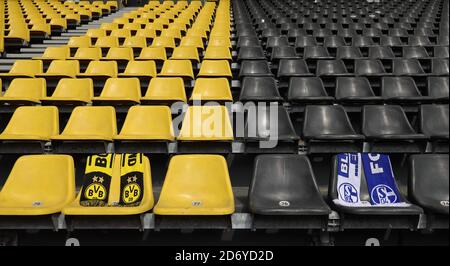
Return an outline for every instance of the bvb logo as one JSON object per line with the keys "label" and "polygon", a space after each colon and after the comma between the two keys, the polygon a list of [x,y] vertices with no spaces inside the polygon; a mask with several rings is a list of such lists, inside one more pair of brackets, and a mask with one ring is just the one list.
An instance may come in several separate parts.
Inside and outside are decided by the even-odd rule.
{"label": "bvb logo", "polygon": [[85,197],[90,200],[105,200],[106,198],[106,191],[105,187],[101,184],[97,183],[92,183],[94,184],[89,185],[86,190],[85,193]]}
{"label": "bvb logo", "polygon": [[139,185],[135,183],[131,183],[126,185],[123,192],[123,195],[122,195],[124,203],[128,204],[136,202],[140,197],[141,194],[141,190]]}

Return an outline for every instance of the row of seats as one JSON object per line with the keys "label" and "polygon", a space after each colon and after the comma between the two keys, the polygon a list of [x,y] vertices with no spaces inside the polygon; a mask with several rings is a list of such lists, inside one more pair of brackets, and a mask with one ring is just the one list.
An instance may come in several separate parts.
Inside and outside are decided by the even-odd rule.
{"label": "row of seats", "polygon": [[[110,105],[114,106],[144,104],[157,104],[155,103],[170,105],[176,102],[184,102],[197,100],[208,101],[222,101],[233,102],[228,80],[225,78],[200,78],[196,79],[192,93],[188,99],[183,80],[181,77],[156,77],[151,79],[144,95],[141,92],[141,87],[140,82],[134,73],[119,74],[119,78],[108,78],[100,93],[96,96],[92,79],[88,78],[81,78],[77,79],[65,78],[61,79],[50,97],[47,97],[46,79],[40,78],[15,78],[11,83],[3,96],[0,96],[0,106],[13,106],[43,104],[41,105],[71,106],[92,104],[97,105]],[[214,90],[210,90],[210,83],[216,84]]]}
{"label": "row of seats", "polygon": [[[0,216],[15,215],[46,215],[61,212],[66,215],[129,215],[145,213],[151,210],[158,215],[229,215],[235,212],[235,202],[226,160],[219,155],[178,155],[171,158],[158,203],[154,204],[150,166],[150,159],[143,157],[143,198],[138,206],[121,207],[113,204],[121,197],[119,188],[121,155],[110,155],[115,157],[112,169],[111,191],[108,195],[107,206],[97,207],[80,205],[80,196],[75,197],[75,175],[73,158],[67,155],[35,155],[20,157],[16,162],[0,194]],[[303,155],[261,155],[255,158],[253,177],[249,190],[248,201],[249,209],[252,213],[262,215],[305,215],[328,216],[331,210],[320,193],[309,158]],[[412,155],[410,159],[410,189],[407,195],[401,196],[424,208],[427,213],[448,215],[449,208],[441,203],[448,198],[448,155]],[[406,207],[393,207],[373,208],[355,207],[350,209],[332,206],[340,212],[361,215],[418,215],[424,212],[421,207],[413,205]],[[329,191],[335,190],[337,174],[334,174]],[[330,192],[330,201],[338,197]],[[434,191],[430,196],[429,190]]]}
{"label": "row of seats", "polygon": [[21,47],[26,46],[34,39],[47,39],[52,35],[59,34],[70,28],[74,28],[84,22],[86,23],[95,18],[110,14],[118,9],[117,1],[108,1],[104,4],[102,0],[91,4],[89,3],[79,4],[67,1],[63,3],[59,0],[43,1],[34,0],[30,1],[18,0],[20,1],[1,1],[0,5],[5,6],[5,41],[7,46],[16,47]]}
{"label": "row of seats", "polygon": [[[64,105],[83,105],[102,102],[112,105],[131,105],[140,103],[147,104],[157,103],[170,105],[176,102],[184,102],[188,100],[183,78],[163,75],[156,77],[155,63],[151,61],[142,61],[129,63],[124,73],[117,74],[118,78],[107,78],[101,91],[97,92],[91,78],[61,78],[52,94],[49,98],[45,78],[16,78],[12,80],[4,95],[0,97],[0,105],[16,106],[26,104],[50,104],[59,106]],[[360,105],[383,102],[410,105],[418,105],[429,102],[448,102],[449,96],[449,77],[431,77],[427,78],[426,93],[421,93],[412,77],[382,77],[379,88],[380,94],[376,95],[368,79],[359,77],[338,77],[333,85],[334,91],[334,96],[329,96],[322,80],[317,77],[295,77],[290,79],[287,94],[287,101],[294,105],[314,104],[337,102],[347,105]],[[285,101],[281,95],[275,79],[271,77],[244,77],[238,101],[247,102],[281,102]],[[228,80],[220,77],[196,78],[189,100],[215,101],[232,102],[233,98]],[[144,77],[151,79],[144,94],[139,78]],[[210,89],[210,83],[215,83],[215,90]]]}
{"label": "row of seats", "polygon": [[[59,134],[58,108],[51,106],[41,107],[19,107],[14,113],[6,128],[0,137],[4,141],[62,141],[66,140],[77,141],[105,141],[122,140],[145,141],[153,140],[162,141],[171,141],[175,140],[170,108],[164,106],[134,106],[129,109],[121,132],[117,134],[116,116],[114,108],[107,106],[103,107],[82,106],[74,109],[64,130]],[[308,142],[360,142],[364,140],[371,141],[393,141],[400,142],[404,141],[417,142],[428,140],[445,142],[448,146],[449,133],[449,110],[448,105],[421,105],[419,120],[419,133],[415,131],[401,107],[393,105],[382,105],[364,106],[362,113],[361,135],[357,133],[343,107],[338,105],[318,105],[316,106],[307,106],[303,117],[302,138]],[[234,139],[233,132],[228,111],[224,106],[191,106],[187,110],[183,120],[181,130],[177,139],[181,141],[230,141]],[[275,110],[267,109],[249,110],[244,132],[236,132],[236,138],[251,142],[266,140],[273,137],[280,142],[287,141],[291,142],[300,139],[285,107],[279,106]],[[276,124],[270,120],[271,112],[276,112],[278,119]]]}

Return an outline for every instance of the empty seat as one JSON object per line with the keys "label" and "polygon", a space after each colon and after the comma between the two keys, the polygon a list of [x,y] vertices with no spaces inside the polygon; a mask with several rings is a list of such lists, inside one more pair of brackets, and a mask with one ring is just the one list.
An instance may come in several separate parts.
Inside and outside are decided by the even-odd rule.
{"label": "empty seat", "polygon": [[384,76],[388,75],[381,61],[379,60],[370,60],[372,59],[367,60],[363,59],[358,59],[360,60],[355,60],[355,62],[354,71],[356,76]]}
{"label": "empty seat", "polygon": [[90,36],[77,36],[75,37],[71,37],[68,42],[67,45],[68,47],[73,48],[89,47],[92,45]]}
{"label": "empty seat", "polygon": [[393,60],[393,74],[399,76],[407,75],[408,76],[412,76],[425,75],[425,72],[417,59],[397,59]]}
{"label": "empty seat", "polygon": [[96,47],[108,49],[109,48],[115,47],[119,47],[119,41],[118,37],[112,36],[102,36],[104,37],[99,37],[96,41],[94,45]]}
{"label": "empty seat", "polygon": [[319,149],[323,152],[325,150],[330,152],[335,150],[338,145],[339,151],[357,151],[363,147],[351,146],[344,142],[358,142],[365,138],[361,135],[356,133],[343,107],[339,105],[323,105],[315,106],[311,105],[306,107],[303,124],[303,138],[309,143],[310,149],[310,153],[314,148],[314,146],[319,146],[315,149]]}
{"label": "empty seat", "polygon": [[185,102],[187,101],[184,85],[183,79],[179,77],[158,77],[152,79],[149,84],[147,91],[145,95],[141,100],[141,103],[144,104],[165,103],[169,105],[173,103],[178,101]]}
{"label": "empty seat", "polygon": [[245,125],[244,138],[247,152],[272,152],[293,153],[297,148],[297,142],[299,138],[295,131],[287,110],[281,105],[260,107],[255,110],[249,110]]}
{"label": "empty seat", "polygon": [[43,62],[40,60],[16,60],[11,68],[8,73],[0,73],[0,78],[3,80],[7,79],[22,78],[31,78],[38,74],[42,73],[43,71]]}
{"label": "empty seat", "polygon": [[393,102],[412,102],[417,104],[429,98],[422,96],[417,87],[414,81],[411,77],[383,77],[382,80],[381,95],[386,101]]}
{"label": "empty seat", "polygon": [[41,103],[47,105],[85,105],[91,102],[93,95],[93,83],[91,79],[72,79],[64,78],[59,81],[54,92],[51,97],[45,97],[41,99]]}
{"label": "empty seat", "polygon": [[311,74],[306,63],[303,59],[284,59],[280,61],[277,76],[279,78],[299,77],[304,76],[311,76]]}
{"label": "empty seat", "polygon": [[444,154],[440,155],[436,154],[421,154],[417,155],[412,155],[410,158],[409,194],[414,202],[421,206],[429,212],[437,214],[449,215],[449,207],[445,203],[449,201],[449,154]]}
{"label": "empty seat", "polygon": [[282,101],[283,99],[280,94],[277,87],[276,80],[271,77],[245,77],[242,82],[242,86],[239,101],[253,101],[257,102],[262,101]]}
{"label": "empty seat", "polygon": [[15,163],[13,168],[10,173],[8,178],[0,193],[0,215],[25,216],[48,215],[58,213],[75,198],[75,176],[74,163],[72,157],[68,155],[27,155],[19,158]]}
{"label": "empty seat", "polygon": [[439,140],[439,139],[448,141],[449,137],[449,105],[421,105],[420,116],[420,129],[422,133],[430,139]]}
{"label": "empty seat", "polygon": [[52,137],[52,141],[75,141],[73,142],[82,141],[112,141],[113,137],[117,134],[115,111],[113,107],[107,106],[79,106],[74,109],[64,130],[61,134]]}
{"label": "empty seat", "polygon": [[95,80],[98,79],[104,79],[113,78],[117,77],[118,73],[118,71],[117,62],[113,61],[91,61],[88,66],[85,72],[84,73],[80,73],[76,76],[83,78],[91,78]]}
{"label": "empty seat", "polygon": [[159,72],[158,76],[165,77],[181,77],[185,79],[191,80],[195,78],[194,77],[191,61],[187,60],[166,60],[164,63],[160,73]]}
{"label": "empty seat", "polygon": [[432,75],[447,76],[449,75],[449,61],[448,59],[440,58],[435,58],[433,59],[432,60],[431,71]]}
{"label": "empty seat", "polygon": [[198,77],[225,77],[231,79],[232,75],[230,65],[228,61],[224,60],[203,60],[198,74]]}
{"label": "empty seat", "polygon": [[395,58],[395,55],[390,46],[376,46],[374,47],[370,47],[369,50],[369,58],[374,59],[391,59]]}
{"label": "empty seat", "polygon": [[226,60],[231,61],[232,59],[231,52],[230,54],[230,49],[227,47],[212,46],[208,45],[208,47],[206,50],[203,60]]}
{"label": "empty seat", "polygon": [[37,77],[43,77],[49,79],[75,78],[79,73],[80,66],[79,61],[75,60],[56,60],[52,61],[49,67],[45,73],[42,73],[35,76]]}
{"label": "empty seat", "polygon": [[167,58],[165,49],[161,47],[149,47],[142,49],[140,54],[137,58],[136,56],[136,60],[152,60],[159,64],[162,64]]}
{"label": "empty seat", "polygon": [[[108,198],[105,198],[106,206],[86,205],[81,203],[82,193],[87,188],[82,187],[76,199],[62,209],[62,212],[65,216],[78,216],[82,216],[85,221],[90,216],[117,216],[121,215],[126,216],[139,214],[147,212],[153,207],[154,203],[150,162],[148,158],[142,154],[116,154],[114,159],[111,171],[111,178],[110,185],[108,189]],[[142,178],[142,185],[137,181],[132,180],[125,185],[121,184],[121,179],[125,178],[131,174],[135,177]],[[131,191],[139,195],[138,197],[128,197],[124,194]],[[94,164],[92,167],[101,168]],[[94,185],[99,182],[89,183]],[[97,160],[91,159],[94,163]]]}
{"label": "empty seat", "polygon": [[105,60],[110,60],[119,62],[120,61],[126,61],[126,62],[134,60],[134,53],[132,48],[128,47],[113,47],[109,49],[107,55],[102,59]]}
{"label": "empty seat", "polygon": [[290,79],[289,85],[288,96],[288,100],[293,103],[312,103],[329,102],[333,100],[333,97],[328,96],[321,79],[316,77],[295,77]]}
{"label": "empty seat", "polygon": [[403,58],[418,58],[416,59],[423,58],[427,58],[429,57],[428,53],[424,47],[419,47],[421,46],[416,47],[412,47],[406,46],[408,47],[403,47]]}
{"label": "empty seat", "polygon": [[69,58],[70,56],[70,48],[65,46],[61,46],[63,47],[47,47],[44,52],[44,54],[40,57],[36,57],[32,59],[37,60],[41,60],[45,62],[48,62],[54,60],[64,60]]}
{"label": "empty seat", "polygon": [[156,69],[156,65],[154,61],[129,61],[126,67],[124,72],[118,74],[118,77],[137,77],[142,81],[147,81],[151,79],[152,78],[156,77],[157,73]]}
{"label": "empty seat", "polygon": [[92,101],[94,104],[109,105],[131,105],[140,103],[141,94],[140,83],[138,78],[109,78],[106,82],[104,87],[99,97],[94,97]]}
{"label": "empty seat", "polygon": [[428,80],[427,84],[427,88],[428,96],[429,96],[436,100],[448,101],[449,99],[449,78],[447,77],[429,77]]}
{"label": "empty seat", "polygon": [[341,60],[319,60],[317,63],[316,75],[321,76],[338,76],[347,75],[349,74],[347,69],[343,61]]}
{"label": "empty seat", "polygon": [[11,83],[9,87],[6,91],[4,95],[0,99],[0,104],[2,105],[7,104],[11,105],[38,104],[43,97],[46,97],[46,83],[45,79],[39,78],[31,79],[33,78],[15,78]]}
{"label": "empty seat", "polygon": [[320,46],[308,46],[310,47],[305,47],[303,54],[303,58],[308,59],[332,59],[326,47]]}
{"label": "empty seat", "polygon": [[[169,165],[159,200],[154,209],[154,213],[158,215],[229,215],[235,212],[234,199],[230,179],[226,162],[222,156],[216,155],[175,155],[170,161]],[[188,170],[195,169],[195,171]]]}
{"label": "empty seat", "polygon": [[339,77],[337,80],[335,95],[335,99],[343,103],[349,103],[353,104],[362,103],[367,104],[373,102],[377,102],[383,99],[375,95],[371,87],[370,83],[368,79],[364,77]]}
{"label": "empty seat", "polygon": [[249,207],[252,213],[262,215],[322,215],[327,216],[331,211],[323,199],[318,188],[313,170],[308,157],[301,155],[294,155],[280,154],[278,155],[260,155],[255,158],[253,177],[249,192]]}
{"label": "empty seat", "polygon": [[290,46],[282,46],[280,47],[274,47],[271,54],[271,62],[274,63],[275,63],[282,59],[291,59],[298,58],[295,48]]}
{"label": "empty seat", "polygon": [[246,47],[242,47],[239,49],[237,58],[238,62],[241,62],[243,60],[264,60],[267,58],[266,57],[263,50],[260,46],[244,46]]}
{"label": "empty seat", "polygon": [[337,47],[336,55],[336,59],[355,59],[362,58],[363,56],[361,51],[358,47],[348,46],[340,46],[342,47]]}
{"label": "empty seat", "polygon": [[0,150],[3,143],[1,142],[10,141],[20,142],[31,141],[46,141],[50,140],[50,137],[59,133],[59,129],[58,108],[51,106],[46,107],[40,106],[24,106],[16,109],[11,119],[5,129],[0,135]]}
{"label": "empty seat", "polygon": [[172,55],[170,59],[172,60],[176,59],[177,60],[189,60],[193,63],[198,63],[200,60],[199,56],[198,51],[195,47],[189,46],[179,46],[181,47],[176,47],[173,51]]}
{"label": "empty seat", "polygon": [[191,96],[189,100],[192,101],[218,101],[219,103],[228,102],[232,102],[233,98],[230,90],[229,81],[225,78],[198,78],[195,82],[194,88]]}
{"label": "empty seat", "polygon": [[[375,106],[364,106],[363,111],[363,118],[362,131],[366,138],[376,142],[392,142],[387,146],[381,145],[381,150],[392,148],[396,152],[405,152],[409,151],[407,144],[400,141],[419,142],[425,138],[424,134],[419,134],[414,130],[409,122],[405,113],[401,107],[396,105],[377,105]],[[420,144],[412,150],[416,151],[421,151],[422,148]]]}
{"label": "empty seat", "polygon": [[189,107],[183,120],[181,130],[177,139],[180,141],[233,141],[233,131],[231,125],[228,111],[225,106],[189,106]]}
{"label": "empty seat", "polygon": [[87,48],[81,47],[83,48],[78,48],[74,56],[69,59],[75,60],[90,61],[95,60],[99,61],[102,57],[102,52],[100,48]]}

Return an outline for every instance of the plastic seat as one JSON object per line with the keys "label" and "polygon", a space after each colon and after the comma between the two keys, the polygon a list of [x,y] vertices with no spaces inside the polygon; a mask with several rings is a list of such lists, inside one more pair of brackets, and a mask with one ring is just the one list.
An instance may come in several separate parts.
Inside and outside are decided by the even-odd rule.
{"label": "plastic seat", "polygon": [[[233,132],[230,121],[228,110],[223,106],[190,106],[187,111],[182,123],[182,127],[178,137],[176,138],[180,141],[233,141]],[[214,118],[212,125],[210,122],[206,123],[205,120],[213,118]]]}
{"label": "plastic seat", "polygon": [[138,78],[109,78],[106,82],[104,87],[99,97],[93,97],[93,104],[110,105],[131,105],[140,103],[141,94],[140,83]]}
{"label": "plastic seat", "polygon": [[[189,100],[192,101],[216,101],[220,103],[228,102],[232,102],[233,100],[230,89],[229,82],[226,78],[198,78],[195,82],[194,88],[191,96]],[[215,84],[212,88],[211,84]]]}
{"label": "plastic seat", "polygon": [[406,46],[408,47],[403,47],[403,55],[402,57],[406,59],[417,58],[415,59],[424,58],[429,58],[429,57],[428,53],[424,47],[412,47]]}
{"label": "plastic seat", "polygon": [[102,29],[88,29],[86,33],[86,36],[88,36],[92,38],[97,38],[98,40],[98,38],[107,36],[106,34],[106,30]]}
{"label": "plastic seat", "polygon": [[325,142],[334,141],[338,142],[362,140],[364,137],[356,133],[343,107],[339,105],[311,105],[306,107],[303,125],[303,138],[310,142]]}
{"label": "plastic seat", "polygon": [[407,118],[405,113],[401,107],[397,105],[376,105],[372,106],[364,106],[363,111],[363,121],[362,130],[366,138],[377,140],[388,140],[392,141],[407,140],[420,140],[425,138],[425,136],[421,134],[417,134],[412,127]]}
{"label": "plastic seat", "polygon": [[440,58],[436,58],[432,60],[432,64],[431,69],[432,75],[447,76],[449,75],[449,60],[447,59]]}
{"label": "plastic seat", "polygon": [[119,134],[113,138],[117,141],[122,141],[126,142],[135,141],[173,141],[175,138],[173,128],[170,108],[166,106],[134,106],[129,109],[123,126]]}
{"label": "plastic seat", "polygon": [[116,118],[114,108],[109,106],[81,106],[75,107],[63,132],[59,135],[52,136],[52,141],[75,141],[73,142],[82,141],[112,141],[113,137],[117,135]]}
{"label": "plastic seat", "polygon": [[118,37],[112,36],[102,36],[104,37],[99,37],[96,41],[94,46],[97,47],[102,48],[106,48],[104,49],[115,47],[119,47],[119,41]]}
{"label": "plastic seat", "polygon": [[11,119],[5,129],[0,135],[0,144],[1,146],[3,141],[18,141],[22,142],[27,141],[46,141],[50,140],[50,137],[56,134],[59,134],[59,129],[58,108],[51,106],[46,107],[40,106],[24,106],[16,109]]}
{"label": "plastic seat", "polygon": [[64,60],[69,58],[70,56],[70,48],[65,46],[61,46],[63,47],[47,47],[44,52],[44,54],[40,57],[36,57],[32,59],[37,60],[41,60],[45,62],[51,61],[54,60]]}
{"label": "plastic seat", "polygon": [[57,79],[66,78],[75,78],[79,73],[80,66],[79,61],[75,60],[53,60],[46,72],[36,75],[36,77],[51,78]]}
{"label": "plastic seat", "polygon": [[34,76],[43,72],[43,62],[40,60],[16,60],[11,68],[8,73],[0,73],[0,78],[3,80],[7,79],[22,78],[31,78],[36,77]]}
{"label": "plastic seat", "polygon": [[0,215],[5,216],[26,216],[49,215],[54,213],[58,213],[75,198],[75,178],[74,163],[72,157],[68,155],[27,155],[19,158],[15,163],[13,168],[10,173],[8,178],[0,193]]}
{"label": "plastic seat", "polygon": [[432,44],[428,36],[410,36],[408,39],[408,45],[413,46],[431,46]]}
{"label": "plastic seat", "polygon": [[358,59],[363,57],[363,56],[360,49],[358,47],[348,46],[340,46],[342,47],[337,47],[336,55],[336,59]]}
{"label": "plastic seat", "polygon": [[420,116],[420,128],[422,133],[426,136],[431,139],[438,139],[445,140],[449,141],[449,105],[421,105]]}
{"label": "plastic seat", "polygon": [[141,100],[141,104],[164,103],[171,104],[178,101],[187,102],[183,79],[179,77],[158,77],[152,79],[149,84],[147,91],[145,95]]}
{"label": "plastic seat", "polygon": [[136,56],[136,60],[152,60],[156,62],[158,64],[162,64],[167,58],[165,49],[161,47],[148,47],[143,49],[142,49],[140,54],[137,58]]}
{"label": "plastic seat", "polygon": [[121,28],[123,29],[118,29],[112,30],[109,36],[111,36],[124,39],[130,37],[131,37],[131,31],[129,29]]}
{"label": "plastic seat", "polygon": [[343,61],[341,60],[319,60],[317,63],[316,75],[319,76],[340,76],[347,75],[349,74],[345,65]]}
{"label": "plastic seat", "polygon": [[59,81],[53,94],[51,97],[45,97],[41,99],[41,103],[47,105],[85,105],[91,102],[93,95],[93,83],[91,79],[70,79],[64,78]]}
{"label": "plastic seat", "polygon": [[276,63],[283,59],[293,59],[298,58],[295,48],[290,46],[283,46],[277,47],[279,46],[275,47],[274,47],[271,54],[271,61],[272,63]]}
{"label": "plastic seat", "polygon": [[409,194],[413,201],[429,212],[437,214],[449,215],[449,208],[442,203],[449,202],[449,154],[444,154],[440,155],[436,154],[420,154],[416,155],[412,155],[409,160],[410,164]]}
{"label": "plastic seat", "polygon": [[322,215],[327,216],[331,211],[321,196],[311,164],[308,158],[303,155],[294,155],[280,154],[278,155],[260,155],[256,157],[254,167],[253,177],[249,193],[249,207],[252,213],[262,215]]}
{"label": "plastic seat", "polygon": [[126,77],[136,77],[140,79],[142,81],[146,80],[147,81],[157,76],[157,74],[156,65],[154,61],[129,61],[123,73],[119,73],[118,76],[123,78]]}
{"label": "plastic seat", "polygon": [[239,100],[244,102],[249,101],[253,101],[257,102],[262,101],[282,101],[283,99],[280,94],[277,87],[275,79],[271,77],[245,77],[242,82],[242,86]]}
{"label": "plastic seat", "polygon": [[425,72],[417,59],[396,59],[394,60],[393,61],[393,74],[399,76],[405,76],[403,75],[410,76],[416,76],[425,75]]}
{"label": "plastic seat", "polygon": [[369,58],[374,59],[391,59],[395,58],[395,55],[391,48],[392,47],[384,46],[376,46],[374,47],[370,47],[369,50]]}
{"label": "plastic seat", "polygon": [[367,59],[369,60],[363,59],[358,59],[360,60],[355,60],[355,66],[354,70],[356,76],[387,76],[388,74],[385,69],[381,61],[379,60]]}
{"label": "plastic seat", "polygon": [[15,78],[11,83],[9,87],[6,91],[3,96],[0,97],[0,104],[2,105],[6,104],[13,105],[23,105],[36,104],[40,103],[40,99],[46,96],[46,80],[41,78]]}
{"label": "plastic seat", "polygon": [[260,43],[258,37],[244,36],[241,37],[240,36],[236,44],[237,49],[240,50],[240,48],[247,47],[260,46]]}
{"label": "plastic seat", "polygon": [[324,40],[324,46],[327,47],[336,48],[346,46],[347,44],[344,38],[340,36],[326,36]]}
{"label": "plastic seat", "polygon": [[206,50],[203,60],[226,60],[230,61],[232,60],[232,56],[231,55],[230,50],[228,47],[224,47],[212,46],[208,45],[208,47]]}
{"label": "plastic seat", "polygon": [[328,96],[321,79],[316,77],[295,77],[290,79],[289,85],[288,96],[288,100],[293,103],[312,103],[329,102],[333,100],[333,97]]}
{"label": "plastic seat", "polygon": [[[125,201],[120,193],[121,193],[121,177],[124,177],[122,172],[125,167],[120,164],[123,162],[134,161],[131,159],[132,154],[116,154],[115,157],[112,168],[112,173],[108,199],[106,199],[107,205],[105,206],[84,206],[80,204],[82,188],[76,199],[62,209],[63,214],[67,216],[84,216],[83,219],[87,219],[86,216],[107,216],[134,215],[144,213],[148,211],[153,207],[154,203],[150,162],[148,158],[141,154],[136,154],[139,158],[133,160],[137,160],[141,162],[143,171],[142,173],[143,187],[140,191],[143,192],[141,203],[132,203],[128,205],[119,205],[116,203]],[[136,163],[132,165],[136,167]],[[133,184],[137,186],[137,182]],[[133,167],[131,170],[135,170]]]}
{"label": "plastic seat", "polygon": [[428,99],[428,97],[422,96],[417,87],[414,81],[411,77],[383,77],[382,80],[381,92],[381,96],[387,101],[392,102],[407,102],[420,103],[420,102]]}
{"label": "plastic seat", "polygon": [[366,36],[354,36],[352,42],[352,46],[359,47],[367,47],[374,46],[376,45],[373,40],[372,37]]}
{"label": "plastic seat", "polygon": [[160,37],[156,37],[153,39],[151,47],[162,47],[166,49],[166,51],[171,51],[176,47],[175,40],[173,37],[165,36],[158,36]]}
{"label": "plastic seat", "polygon": [[173,60],[188,60],[192,62],[193,63],[198,63],[200,60],[199,56],[198,51],[195,47],[189,46],[182,46],[180,47],[176,47],[173,51],[172,55],[170,59]]}
{"label": "plastic seat", "polygon": [[231,79],[232,75],[230,65],[228,61],[224,60],[203,60],[197,77],[225,77]]}
{"label": "plastic seat", "polygon": [[74,37],[71,37],[68,42],[67,45],[68,47],[73,48],[80,48],[85,47],[83,48],[91,47],[92,43],[91,42],[91,37],[89,36],[78,36]]}
{"label": "plastic seat", "polygon": [[97,61],[101,59],[102,57],[102,53],[101,48],[96,47],[94,48],[78,48],[74,56],[70,58],[71,60],[90,61]]}
{"label": "plastic seat", "polygon": [[317,46],[318,44],[316,40],[313,36],[300,36],[296,38],[295,45],[296,48],[304,48],[310,46]]}
{"label": "plastic seat", "polygon": [[238,62],[240,62],[244,60],[264,60],[267,58],[266,57],[263,50],[260,46],[244,46],[246,47],[242,47],[239,49],[237,58]]}
{"label": "plastic seat", "polygon": [[186,46],[190,47],[188,46],[196,47],[198,51],[203,51],[204,47],[204,44],[202,38],[197,36],[188,36],[190,37],[185,37],[181,39],[180,45],[181,47]]}
{"label": "plastic seat", "polygon": [[95,80],[98,79],[104,79],[113,78],[117,77],[118,73],[118,71],[117,62],[113,61],[91,61],[88,66],[85,72],[84,73],[80,73],[76,76],[83,78],[91,78]]}
{"label": "plastic seat", "polygon": [[448,101],[449,99],[449,78],[447,77],[430,77],[428,78],[427,87],[427,95],[438,101]]}
{"label": "plastic seat", "polygon": [[327,48],[322,46],[308,46],[310,47],[305,47],[303,54],[303,58],[308,59],[330,59],[332,58],[328,52]]}
{"label": "plastic seat", "polygon": [[336,100],[342,103],[357,104],[359,103],[364,104],[381,101],[382,99],[381,97],[377,97],[372,89],[368,79],[364,77],[337,77],[335,96]]}
{"label": "plastic seat", "polygon": [[436,58],[449,58],[449,47],[443,46],[436,46],[435,48],[434,46],[433,56]]}
{"label": "plastic seat", "polygon": [[164,63],[160,73],[159,72],[158,76],[165,77],[182,77],[182,78],[191,80],[195,78],[194,77],[191,61],[187,60],[166,60]]}
{"label": "plastic seat", "polygon": [[[154,209],[155,215],[229,215],[235,212],[234,198],[227,166],[225,159],[221,156],[217,155],[175,155],[170,161],[168,169],[159,200]],[[188,169],[196,169],[193,172]]]}
{"label": "plastic seat", "polygon": [[284,60],[280,60],[277,76],[279,78],[299,77],[304,76],[310,76],[312,75],[309,71],[308,67],[306,63],[303,59],[282,59]]}

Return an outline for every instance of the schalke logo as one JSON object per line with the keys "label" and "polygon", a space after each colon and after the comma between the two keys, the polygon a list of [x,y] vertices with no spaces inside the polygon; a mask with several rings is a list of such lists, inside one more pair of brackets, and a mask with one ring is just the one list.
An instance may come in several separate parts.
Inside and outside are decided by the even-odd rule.
{"label": "schalke logo", "polygon": [[342,200],[349,203],[357,203],[359,199],[358,198],[358,194],[356,188],[351,184],[347,183],[343,183],[339,188],[339,193]]}
{"label": "schalke logo", "polygon": [[380,205],[394,203],[397,201],[397,196],[393,189],[387,185],[381,184],[382,185],[378,185],[372,189],[371,193],[371,197],[374,202],[376,205]]}

